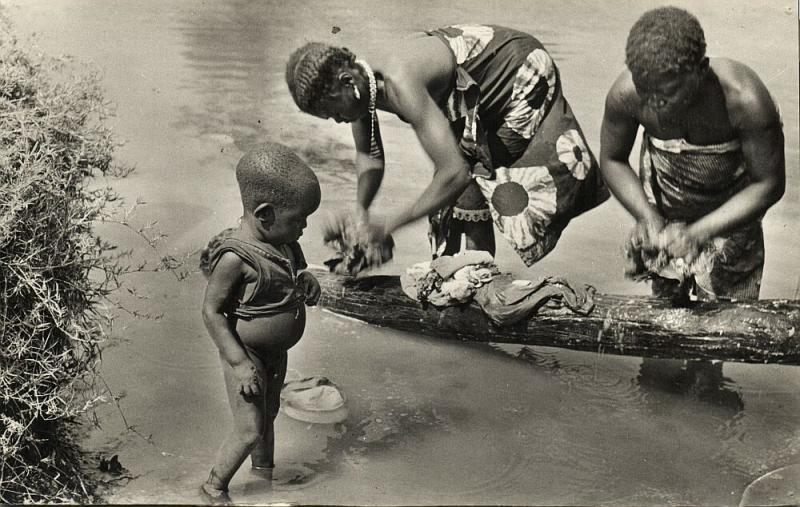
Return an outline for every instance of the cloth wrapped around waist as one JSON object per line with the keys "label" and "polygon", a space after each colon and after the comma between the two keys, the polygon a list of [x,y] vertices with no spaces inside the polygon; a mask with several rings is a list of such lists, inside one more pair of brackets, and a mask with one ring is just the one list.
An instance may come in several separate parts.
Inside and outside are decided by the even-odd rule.
{"label": "cloth wrapped around waist", "polygon": [[645,133],[640,160],[640,177],[647,199],[669,223],[655,234],[650,234],[637,225],[632,232],[625,253],[629,264],[625,271],[628,276],[637,280],[663,278],[675,280],[685,289],[694,291],[706,298],[730,297],[748,299],[757,298],[764,259],[763,234],[759,218],[713,237],[686,258],[670,257],[668,244],[683,233],[680,229],[714,211],[749,184],[750,180],[746,171],[741,143],[738,139],[712,145],[695,145],[683,139],[660,140]]}
{"label": "cloth wrapped around waist", "polygon": [[712,145],[694,145],[682,139],[661,140],[645,134],[640,160],[640,178],[649,201],[657,206],[658,210],[666,219],[674,221],[692,222],[716,209],[750,182],[744,166],[741,144],[738,140]]}

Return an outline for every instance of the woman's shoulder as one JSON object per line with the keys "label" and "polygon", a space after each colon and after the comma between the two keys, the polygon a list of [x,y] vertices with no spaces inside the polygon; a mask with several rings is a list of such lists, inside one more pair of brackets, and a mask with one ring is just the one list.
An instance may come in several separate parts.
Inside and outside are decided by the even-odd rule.
{"label": "woman's shoulder", "polygon": [[638,116],[641,104],[641,99],[638,94],[630,71],[626,68],[620,73],[611,86],[606,97],[606,109],[616,113],[625,114],[632,116]]}
{"label": "woman's shoulder", "polygon": [[375,63],[370,62],[375,70],[383,75],[396,81],[402,79],[417,79],[443,72],[452,72],[452,54],[449,48],[436,37],[430,36],[423,33],[416,33],[395,41],[382,48],[378,48],[373,52]]}
{"label": "woman's shoulder", "polygon": [[436,103],[449,92],[455,73],[455,63],[448,47],[435,37],[424,36],[406,41],[391,55],[387,56],[381,66],[373,69],[382,77],[387,105],[386,109],[405,118],[410,118],[408,108],[410,104],[417,104],[425,94],[430,95]]}
{"label": "woman's shoulder", "polygon": [[730,121],[734,126],[741,127],[775,124],[780,122],[780,115],[774,99],[761,79],[753,69],[741,62],[729,58],[715,57],[710,59],[710,67],[719,82],[725,98],[725,105]]}

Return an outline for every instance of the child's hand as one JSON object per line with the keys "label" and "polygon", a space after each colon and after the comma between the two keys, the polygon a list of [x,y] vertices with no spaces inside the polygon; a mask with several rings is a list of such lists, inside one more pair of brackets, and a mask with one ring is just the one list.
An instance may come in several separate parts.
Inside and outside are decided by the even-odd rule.
{"label": "child's hand", "polygon": [[261,386],[262,380],[254,363],[249,359],[237,365],[232,365],[233,374],[237,384],[239,385],[239,393],[245,397],[258,396],[261,392]]}
{"label": "child's hand", "polygon": [[306,297],[306,304],[309,306],[313,306],[317,304],[321,294],[321,290],[319,282],[314,276],[314,275],[307,271],[303,271],[298,274],[298,281]]}

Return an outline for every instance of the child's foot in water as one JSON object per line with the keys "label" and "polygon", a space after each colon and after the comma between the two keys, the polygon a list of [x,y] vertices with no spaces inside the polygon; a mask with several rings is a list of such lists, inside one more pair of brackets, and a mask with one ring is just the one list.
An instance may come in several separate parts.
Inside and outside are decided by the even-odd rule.
{"label": "child's foot in water", "polygon": [[199,490],[200,494],[207,504],[214,505],[232,505],[232,502],[227,490],[217,488],[208,482],[201,484]]}
{"label": "child's foot in water", "polygon": [[258,477],[270,482],[273,480],[273,475],[274,467],[261,466],[257,466],[253,465],[251,468],[251,474]]}

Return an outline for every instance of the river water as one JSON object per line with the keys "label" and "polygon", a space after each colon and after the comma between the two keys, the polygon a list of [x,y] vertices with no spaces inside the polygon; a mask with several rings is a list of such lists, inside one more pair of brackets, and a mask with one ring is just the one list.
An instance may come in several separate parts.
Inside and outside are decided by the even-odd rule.
{"label": "river water", "polygon": [[[708,367],[544,348],[499,347],[453,343],[368,326],[313,309],[304,339],[290,353],[291,375],[328,375],[347,393],[350,416],[342,426],[307,425],[280,414],[277,424],[277,466],[285,478],[270,489],[243,471],[232,482],[232,497],[240,503],[389,504],[737,504],[746,485],[770,470],[800,461],[800,368],[729,363]],[[2,3],[18,34],[48,54],[69,54],[98,68],[117,115],[112,121],[121,145],[119,160],[137,166],[136,174],[113,183],[131,203],[139,197],[147,202],[133,216],[141,225],[153,219],[168,236],[161,253],[183,254],[198,249],[212,234],[236,222],[240,207],[232,169],[244,149],[266,139],[293,146],[319,172],[324,200],[302,240],[310,262],[320,263],[328,255],[319,238],[323,213],[351,207],[355,194],[349,128],[297,113],[282,78],[287,54],[309,39],[360,47],[375,39],[398,38],[406,32],[457,22],[505,24],[537,35],[549,47],[561,69],[565,90],[594,150],[598,150],[604,93],[623,67],[624,36],[640,13],[658,4],[651,1],[592,2],[575,0],[442,2],[181,0],[16,0]],[[164,273],[134,275],[129,284],[149,299],[132,302],[141,310],[164,314],[160,320],[119,317],[113,344],[104,352],[103,377],[120,398],[126,421],[139,433],[126,432],[119,412],[111,405],[98,410],[102,428],[92,432],[87,444],[102,453],[118,455],[133,479],[121,480],[107,500],[116,503],[193,503],[230,419],[214,347],[204,331],[199,312],[204,285],[199,273],[180,283]],[[764,219],[768,256],[762,298],[798,298],[798,239],[799,227],[797,15],[793,1],[673,1],[694,11],[705,27],[709,53],[734,57],[755,68],[781,105],[785,122],[788,192]],[[534,268],[533,275],[556,274],[596,285],[603,293],[644,294],[648,288],[623,279],[620,246],[632,222],[616,201],[574,220],[556,250]],[[431,166],[409,128],[390,116],[381,116],[388,160],[387,175],[377,205],[388,210],[407,202],[430,178]],[[383,271],[395,273],[427,256],[423,223],[399,232],[396,260]],[[509,248],[502,244],[497,257],[502,268],[521,274],[524,267]],[[128,232],[108,228],[103,232],[126,247],[142,247]]]}

